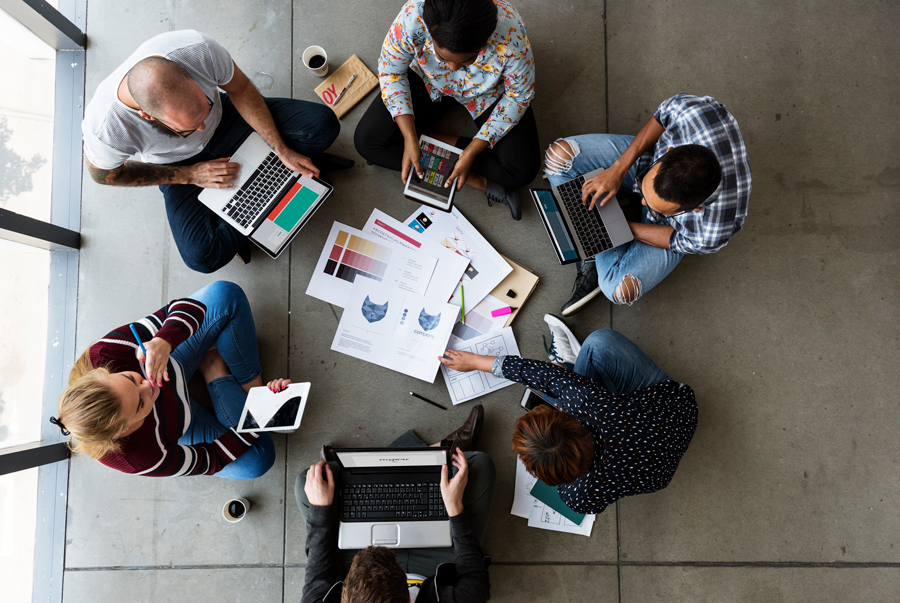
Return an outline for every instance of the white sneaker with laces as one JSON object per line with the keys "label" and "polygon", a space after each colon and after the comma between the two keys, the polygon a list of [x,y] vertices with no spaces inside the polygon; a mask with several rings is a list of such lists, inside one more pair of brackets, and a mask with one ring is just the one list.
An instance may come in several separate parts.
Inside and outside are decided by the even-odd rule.
{"label": "white sneaker with laces", "polygon": [[549,349],[547,350],[551,361],[558,364],[574,364],[581,349],[581,344],[563,321],[559,318],[550,314],[545,314],[544,320],[548,325],[551,332],[551,344]]}

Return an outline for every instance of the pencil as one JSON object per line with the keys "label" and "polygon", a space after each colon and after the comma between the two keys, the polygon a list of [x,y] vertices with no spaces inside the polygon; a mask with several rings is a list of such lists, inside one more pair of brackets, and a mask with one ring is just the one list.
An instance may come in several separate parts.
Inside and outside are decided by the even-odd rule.
{"label": "pencil", "polygon": [[413,392],[409,392],[412,396],[432,405],[447,411],[447,409],[445,406],[441,405],[426,398]]}
{"label": "pencil", "polygon": [[462,317],[461,321],[464,325],[465,323],[465,317],[464,294],[464,287],[461,283],[460,285],[461,297],[461,309]]}
{"label": "pencil", "polygon": [[142,342],[138,333],[132,323],[129,326],[143,354],[147,357],[147,352]]}

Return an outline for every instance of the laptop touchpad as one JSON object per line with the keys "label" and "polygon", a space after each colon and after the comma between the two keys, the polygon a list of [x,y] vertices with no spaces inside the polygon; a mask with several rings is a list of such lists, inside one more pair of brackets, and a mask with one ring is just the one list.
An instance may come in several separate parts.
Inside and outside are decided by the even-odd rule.
{"label": "laptop touchpad", "polygon": [[372,544],[376,546],[397,546],[399,539],[399,526],[395,524],[376,524],[372,526]]}

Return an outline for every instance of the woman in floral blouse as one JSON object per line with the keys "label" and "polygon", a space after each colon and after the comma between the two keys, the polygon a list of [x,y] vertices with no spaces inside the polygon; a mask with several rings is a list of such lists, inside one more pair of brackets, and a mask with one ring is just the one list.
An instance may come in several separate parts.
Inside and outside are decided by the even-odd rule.
{"label": "woman in floral blouse", "polygon": [[[516,10],[505,0],[407,0],[386,36],[378,65],[382,99],[375,99],[361,120],[354,135],[357,151],[370,162],[400,172],[404,182],[411,168],[421,175],[418,133],[425,133],[464,150],[446,184],[457,178],[459,186],[467,184],[485,193],[489,203],[496,201],[508,206],[515,221],[521,218],[520,202],[514,189],[528,185],[540,169],[540,152],[536,125],[530,103],[534,95],[534,61],[526,30]],[[479,129],[474,139],[430,132],[434,125],[453,105],[452,100],[464,105]]]}

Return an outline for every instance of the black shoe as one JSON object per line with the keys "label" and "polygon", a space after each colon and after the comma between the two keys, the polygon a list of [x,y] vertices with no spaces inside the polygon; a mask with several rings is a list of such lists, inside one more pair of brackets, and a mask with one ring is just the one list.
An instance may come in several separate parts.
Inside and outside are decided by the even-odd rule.
{"label": "black shoe", "polygon": [[327,153],[321,153],[314,161],[315,165],[320,169],[320,172],[329,172],[353,168],[355,164],[355,161]]}
{"label": "black shoe", "polygon": [[249,264],[252,258],[251,253],[251,245],[249,239],[242,248],[236,253],[236,257],[245,265]]}
{"label": "black shoe", "polygon": [[324,445],[320,451],[320,459],[329,462],[337,462],[337,457],[333,450],[332,446]]}
{"label": "black shoe", "polygon": [[563,306],[561,312],[562,316],[569,316],[579,311],[589,302],[601,293],[595,263],[594,261],[582,262],[582,265],[577,275],[571,298]]}
{"label": "black shoe", "polygon": [[463,452],[475,450],[482,430],[484,415],[484,410],[483,405],[479,404],[474,407],[461,427],[456,430],[444,438],[441,442],[450,447],[453,452],[457,447]]}
{"label": "black shoe", "polygon": [[492,201],[500,203],[509,207],[512,219],[516,221],[522,220],[521,205],[517,193],[512,189],[508,189],[495,182],[487,181],[485,196],[487,197],[489,206],[493,206]]}

